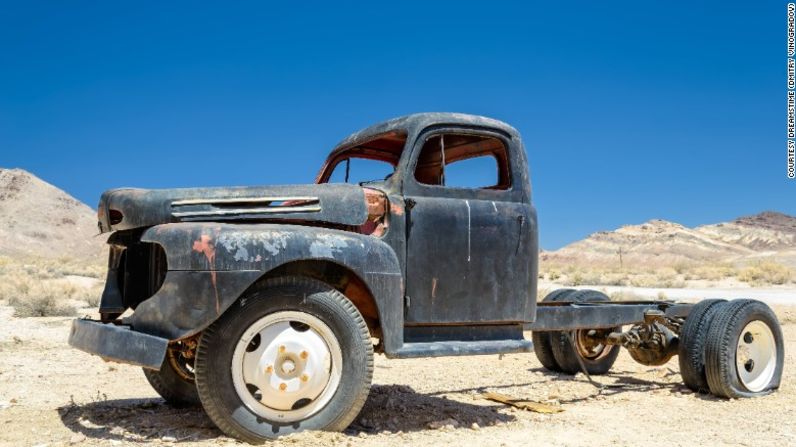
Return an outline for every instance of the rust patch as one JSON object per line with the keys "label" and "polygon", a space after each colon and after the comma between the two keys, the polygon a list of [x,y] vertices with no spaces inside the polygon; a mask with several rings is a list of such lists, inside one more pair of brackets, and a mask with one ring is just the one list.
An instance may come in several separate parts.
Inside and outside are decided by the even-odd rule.
{"label": "rust patch", "polygon": [[215,246],[213,240],[211,236],[206,234],[202,234],[199,239],[193,241],[193,251],[198,252],[204,254],[212,268],[214,264],[215,256]]}
{"label": "rust patch", "polygon": [[199,239],[193,241],[192,250],[196,252],[204,254],[207,260],[210,269],[211,281],[214,288],[215,296],[215,305],[217,314],[220,314],[220,303],[217,285],[217,277],[215,267],[215,245],[213,239],[213,237],[207,234],[202,234]]}
{"label": "rust patch", "polygon": [[404,207],[397,203],[390,203],[390,209],[391,213],[400,216],[404,214]]}
{"label": "rust patch", "polygon": [[365,188],[364,191],[369,219],[374,220],[383,216],[386,212],[386,203],[387,203],[385,194],[376,190]]}
{"label": "rust patch", "polygon": [[364,282],[360,279],[354,276],[350,276],[348,281],[343,289],[343,293],[357,308],[362,315],[367,318],[373,320],[378,320],[378,311],[374,301]]}
{"label": "rust patch", "polygon": [[367,208],[368,217],[366,222],[360,226],[359,233],[380,237],[385,234],[387,225],[386,216],[388,205],[388,201],[385,194],[380,191],[372,189],[364,188],[365,199]]}

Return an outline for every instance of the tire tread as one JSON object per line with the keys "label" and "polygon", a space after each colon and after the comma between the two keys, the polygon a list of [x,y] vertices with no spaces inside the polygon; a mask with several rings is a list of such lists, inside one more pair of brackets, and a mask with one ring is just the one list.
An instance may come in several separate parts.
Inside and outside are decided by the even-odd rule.
{"label": "tire tread", "polygon": [[705,373],[705,348],[710,323],[717,312],[726,301],[719,299],[702,300],[692,308],[680,332],[679,338],[678,359],[681,376],[685,385],[695,392],[710,392]]}
{"label": "tire tread", "polygon": [[[706,377],[711,393],[719,397],[732,398],[752,397],[767,394],[779,387],[784,359],[783,338],[780,325],[773,311],[765,304],[759,301],[747,299],[741,299],[728,302],[723,305],[714,318],[709,327],[705,352],[705,363]],[[774,336],[777,353],[777,362],[775,372],[769,387],[759,392],[752,392],[745,389],[738,379],[735,361],[737,345],[737,340],[746,323],[754,313],[766,320]]]}
{"label": "tire tread", "polygon": [[[324,430],[340,431],[345,429],[360,412],[370,392],[373,370],[373,348],[370,342],[370,333],[366,323],[356,307],[347,297],[327,284],[311,278],[299,276],[283,276],[270,279],[262,284],[262,289],[285,287],[297,287],[328,292],[334,301],[353,319],[360,336],[366,347],[365,357],[365,381],[359,388],[352,404],[346,412],[340,414],[325,425]],[[260,436],[234,422],[224,411],[215,390],[211,389],[205,378],[207,373],[209,356],[208,344],[201,341],[217,339],[219,325],[224,323],[219,319],[204,331],[197,351],[196,362],[197,390],[206,413],[221,431],[228,435],[252,444],[261,444],[272,437]],[[240,305],[235,305],[226,312],[242,312],[246,310],[248,298],[243,297]]]}
{"label": "tire tread", "polygon": [[[552,349],[556,362],[560,367],[562,372],[573,375],[581,371],[580,363],[578,361],[578,355],[573,348],[565,331],[560,331],[551,333]],[[596,375],[606,374],[613,365],[617,358],[620,350],[618,346],[612,346],[609,355],[595,362],[583,359],[589,374]],[[607,302],[611,300],[603,293],[595,290],[587,289],[583,289],[575,292],[568,296],[570,302]],[[574,331],[569,332],[574,336]]]}
{"label": "tire tread", "polygon": [[[558,372],[562,371],[554,356],[552,348],[552,340],[551,335],[556,332],[544,331],[532,331],[532,340],[536,357],[547,370]],[[547,295],[542,302],[549,302],[564,301],[568,296],[577,290],[565,288],[555,290]]]}

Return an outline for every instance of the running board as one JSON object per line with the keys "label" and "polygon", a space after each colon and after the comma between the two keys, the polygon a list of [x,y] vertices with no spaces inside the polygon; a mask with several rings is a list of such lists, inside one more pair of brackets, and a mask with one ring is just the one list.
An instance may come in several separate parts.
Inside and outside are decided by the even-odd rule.
{"label": "running board", "polygon": [[388,357],[393,358],[439,357],[448,356],[481,355],[519,353],[533,352],[533,345],[530,340],[520,339],[521,340],[514,339],[510,340],[478,341],[448,341],[432,342],[404,343],[402,347],[393,353]]}

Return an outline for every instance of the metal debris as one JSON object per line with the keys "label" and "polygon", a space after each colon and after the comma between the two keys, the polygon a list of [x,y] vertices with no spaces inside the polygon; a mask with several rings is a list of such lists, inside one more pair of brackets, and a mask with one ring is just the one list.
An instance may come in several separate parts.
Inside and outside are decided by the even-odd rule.
{"label": "metal debris", "polygon": [[489,392],[480,394],[482,397],[488,400],[495,401],[521,409],[546,414],[552,414],[559,413],[564,411],[563,407],[527,400],[518,399],[504,394]]}

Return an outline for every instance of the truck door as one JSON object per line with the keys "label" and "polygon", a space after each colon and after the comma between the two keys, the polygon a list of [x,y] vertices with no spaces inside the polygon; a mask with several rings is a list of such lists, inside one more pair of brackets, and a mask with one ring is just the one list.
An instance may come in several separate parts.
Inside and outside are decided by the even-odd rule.
{"label": "truck door", "polygon": [[504,322],[514,322],[526,319],[525,309],[531,293],[529,276],[536,274],[532,258],[536,257],[536,241],[532,240],[532,226],[536,225],[535,213],[521,186],[513,183],[526,181],[525,166],[517,166],[525,157],[512,157],[511,149],[522,150],[518,142],[512,142],[504,135],[469,129],[448,129],[429,132],[419,138],[413,150],[404,186],[404,193],[407,204],[407,293],[406,322],[411,325]]}

